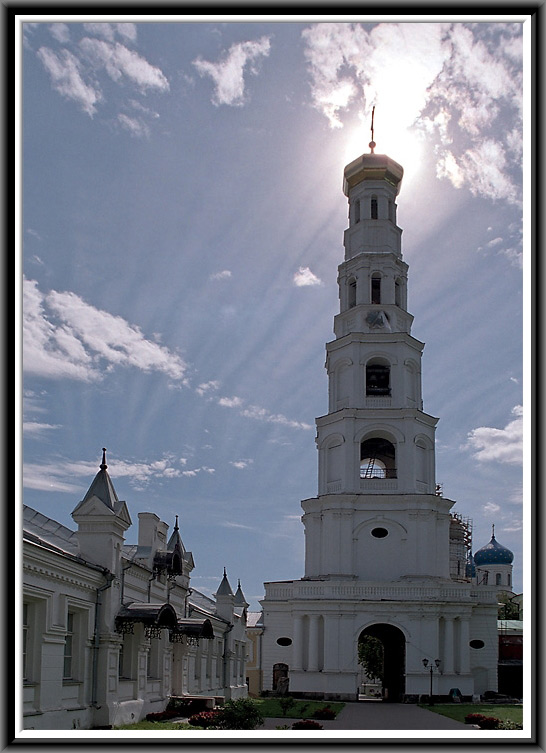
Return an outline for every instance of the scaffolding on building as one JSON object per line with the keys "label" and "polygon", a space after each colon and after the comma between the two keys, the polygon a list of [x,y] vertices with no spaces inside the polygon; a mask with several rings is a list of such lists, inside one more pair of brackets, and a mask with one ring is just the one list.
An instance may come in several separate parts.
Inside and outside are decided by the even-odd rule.
{"label": "scaffolding on building", "polygon": [[470,565],[472,549],[472,519],[463,516],[457,513],[450,513],[450,531],[449,535],[450,543],[450,576],[454,580],[466,582],[472,578],[468,571],[468,566]]}

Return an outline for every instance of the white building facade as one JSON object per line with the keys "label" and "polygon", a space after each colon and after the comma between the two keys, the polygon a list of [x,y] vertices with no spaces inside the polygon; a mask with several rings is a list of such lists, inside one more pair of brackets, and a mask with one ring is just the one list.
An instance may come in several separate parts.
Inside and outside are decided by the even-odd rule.
{"label": "white building facade", "polygon": [[39,730],[108,728],[141,720],[150,712],[164,711],[171,697],[206,697],[218,701],[246,696],[246,602],[240,588],[233,594],[225,572],[214,600],[190,589],[190,575],[194,565],[192,554],[183,547],[177,520],[169,537],[167,524],[152,512],[139,513],[138,545],[125,545],[125,534],[131,523],[126,503],[118,500],[103,456],[101,467],[84,498],[71,513],[78,527],[74,532],[26,505],[24,511],[22,622],[23,632],[22,728]]}
{"label": "white building facade", "polygon": [[447,695],[456,687],[465,698],[497,688],[497,589],[473,584],[466,571],[463,521],[450,512],[454,502],[443,497],[435,482],[435,428],[438,419],[424,412],[421,389],[421,359],[424,345],[410,334],[413,318],[407,310],[407,266],[401,254],[401,230],[396,223],[396,201],[403,174],[402,167],[387,156],[373,153],[373,149],[344,168],[344,190],[349,202],[349,226],[344,235],[345,257],[338,270],[340,311],[334,319],[334,340],[326,345],[329,392],[328,413],[316,420],[318,457],[318,496],[302,502],[305,537],[305,575],[299,580],[264,584],[262,660],[264,690],[275,691],[279,677],[289,677],[289,692],[333,699],[356,699],[359,688],[358,644],[367,635],[380,639],[384,648],[383,698],[390,701],[413,700],[432,691],[435,696]]}

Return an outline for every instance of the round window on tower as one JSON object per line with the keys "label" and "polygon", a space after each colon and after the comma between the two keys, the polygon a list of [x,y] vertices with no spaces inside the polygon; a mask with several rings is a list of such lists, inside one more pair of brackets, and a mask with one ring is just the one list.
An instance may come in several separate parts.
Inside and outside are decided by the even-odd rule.
{"label": "round window on tower", "polygon": [[388,530],[382,527],[376,527],[371,531],[371,535],[376,538],[380,538],[378,539],[384,538],[388,536]]}
{"label": "round window on tower", "polygon": [[292,644],[292,640],[290,638],[286,637],[281,637],[276,640],[278,645],[283,646],[289,646]]}
{"label": "round window on tower", "polygon": [[474,639],[469,642],[469,646],[474,649],[482,649],[485,645],[484,641],[478,639]]}

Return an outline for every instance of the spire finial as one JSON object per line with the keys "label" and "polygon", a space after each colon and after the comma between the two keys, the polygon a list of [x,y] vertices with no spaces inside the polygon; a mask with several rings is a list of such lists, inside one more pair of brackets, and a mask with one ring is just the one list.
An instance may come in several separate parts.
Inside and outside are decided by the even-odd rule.
{"label": "spire finial", "polygon": [[374,151],[376,144],[374,140],[374,120],[375,104],[372,108],[371,127],[371,140],[369,144],[370,150],[373,155]]}
{"label": "spire finial", "polygon": [[223,576],[226,577],[227,577],[226,569],[224,566],[223,572]]}
{"label": "spire finial", "polygon": [[177,531],[179,530],[178,521],[178,515],[175,515],[175,523],[174,530]]}
{"label": "spire finial", "polygon": [[492,538],[495,538],[495,526],[496,525],[492,524]]}
{"label": "spire finial", "polygon": [[100,466],[101,471],[102,470],[106,470],[107,469],[106,458],[106,448],[102,448],[103,455],[102,456],[102,462]]}

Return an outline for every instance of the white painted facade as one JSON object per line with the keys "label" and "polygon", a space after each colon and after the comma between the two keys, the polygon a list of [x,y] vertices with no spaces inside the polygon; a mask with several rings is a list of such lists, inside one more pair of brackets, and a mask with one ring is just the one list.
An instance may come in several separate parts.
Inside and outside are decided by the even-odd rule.
{"label": "white painted facade", "polygon": [[184,549],[177,522],[169,538],[168,525],[151,512],[139,513],[138,545],[126,545],[124,536],[132,521],[125,503],[118,500],[104,461],[85,498],[72,513],[78,527],[75,532],[29,508],[24,506],[23,581],[22,606],[23,644],[22,728],[39,730],[107,728],[142,720],[147,713],[163,711],[171,696],[203,696],[224,699],[246,696],[246,611],[248,606],[239,587],[234,595],[224,572],[215,600],[190,589],[190,575],[194,565],[192,554]]}
{"label": "white painted facade", "polygon": [[344,234],[345,258],[338,270],[340,311],[334,319],[335,340],[325,345],[329,391],[328,414],[316,419],[318,458],[318,496],[302,502],[305,537],[305,574],[301,580],[264,584],[262,657],[263,689],[273,691],[279,673],[289,674],[289,692],[329,698],[354,699],[358,693],[361,673],[357,660],[358,642],[364,630],[383,640],[386,666],[384,696],[393,701],[429,694],[432,666],[433,695],[446,695],[455,687],[466,697],[497,688],[497,589],[472,583],[461,564],[458,526],[462,525],[450,512],[454,502],[443,497],[435,482],[435,427],[438,419],[424,412],[421,389],[421,359],[424,345],[411,335],[412,317],[407,310],[407,266],[401,257],[401,230],[396,224],[396,201],[404,170],[386,155],[364,154],[344,169],[344,191],[349,201],[349,227]]}

